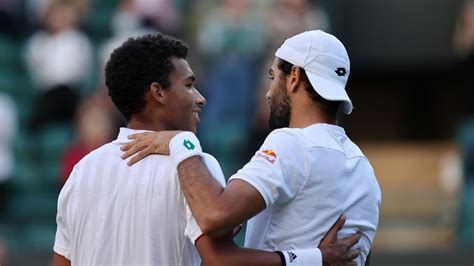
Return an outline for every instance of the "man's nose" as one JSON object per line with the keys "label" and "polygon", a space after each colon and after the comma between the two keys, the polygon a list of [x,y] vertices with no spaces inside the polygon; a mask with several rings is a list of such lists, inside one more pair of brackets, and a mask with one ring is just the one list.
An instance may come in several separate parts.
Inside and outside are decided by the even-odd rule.
{"label": "man's nose", "polygon": [[207,104],[207,101],[203,95],[197,90],[195,90],[197,98],[196,101],[199,106],[203,106]]}

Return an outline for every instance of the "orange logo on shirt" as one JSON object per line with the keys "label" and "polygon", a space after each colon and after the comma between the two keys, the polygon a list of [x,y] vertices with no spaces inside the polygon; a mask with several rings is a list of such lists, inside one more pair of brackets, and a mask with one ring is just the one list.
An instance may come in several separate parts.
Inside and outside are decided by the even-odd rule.
{"label": "orange logo on shirt", "polygon": [[277,154],[271,149],[267,149],[269,150],[263,150],[263,153],[269,156],[276,158],[277,156]]}
{"label": "orange logo on shirt", "polygon": [[266,150],[260,151],[256,153],[257,157],[261,157],[267,161],[272,164],[276,161],[277,155],[272,149],[270,149]]}

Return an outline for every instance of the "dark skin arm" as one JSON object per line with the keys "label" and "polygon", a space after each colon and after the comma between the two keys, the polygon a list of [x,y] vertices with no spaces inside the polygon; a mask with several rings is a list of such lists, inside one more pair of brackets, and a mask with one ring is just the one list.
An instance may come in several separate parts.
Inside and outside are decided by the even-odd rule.
{"label": "dark skin arm", "polygon": [[58,254],[54,252],[53,257],[53,266],[70,266],[71,264],[70,260],[69,260],[63,256]]}
{"label": "dark skin arm", "polygon": [[[203,235],[196,240],[195,245],[202,259],[204,265],[281,265],[281,259],[276,253],[272,252],[243,248],[239,247],[233,242],[231,233],[229,233],[218,239]],[[319,246],[322,254],[324,266],[333,265],[356,265],[353,260],[361,253],[357,250],[350,250],[351,247],[357,243],[360,238],[360,234],[353,235],[344,239],[337,239],[337,233],[343,226],[346,218],[342,215],[322,240]],[[53,266],[70,266],[71,262],[63,256],[56,253],[53,254]]]}
{"label": "dark skin arm", "polygon": [[[204,234],[208,236],[219,237],[223,236],[233,228],[263,210],[266,206],[265,202],[261,195],[254,187],[242,180],[235,180],[229,183],[225,189],[213,178],[204,164],[201,156],[194,156],[180,163],[178,170],[181,185],[184,193],[192,212]],[[129,165],[133,164],[150,154],[169,154],[168,144],[170,139],[180,132],[174,131],[164,131],[159,132],[135,134],[128,137],[134,141],[122,147],[124,159],[134,155],[129,161]],[[333,265],[332,262],[340,260],[342,258],[331,252],[337,248],[331,245],[326,246],[324,239],[338,240],[332,244],[342,245],[336,237],[337,230],[334,232],[330,231],[323,240],[320,247],[324,260],[327,265]],[[340,218],[333,227],[337,227],[342,228],[343,223],[339,223]],[[361,234],[356,234],[350,237],[355,237],[359,238]]]}
{"label": "dark skin arm", "polygon": [[[239,247],[233,242],[231,234],[226,234],[225,236],[218,239],[203,235],[197,240],[195,244],[202,259],[204,265],[281,265],[280,257],[276,253]],[[360,250],[349,250],[353,245],[357,243],[360,238],[360,234],[356,234],[343,239],[337,239],[337,233],[343,226],[345,222],[345,218],[342,214],[341,216],[328,232],[322,240],[319,246],[322,254],[324,266],[337,265],[357,265],[353,260],[360,254]]]}
{"label": "dark skin arm", "polygon": [[244,248],[240,248],[234,243],[230,234],[217,239],[204,235],[203,235],[196,241],[195,245],[201,257],[203,264],[207,266],[218,265],[228,265],[226,266],[239,265],[260,265],[277,266],[281,265],[280,257],[274,252],[263,251]]}

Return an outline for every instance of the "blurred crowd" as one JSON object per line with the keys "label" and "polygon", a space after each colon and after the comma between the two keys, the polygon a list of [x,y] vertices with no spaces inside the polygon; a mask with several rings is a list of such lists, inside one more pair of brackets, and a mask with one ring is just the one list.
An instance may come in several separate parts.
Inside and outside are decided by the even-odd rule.
{"label": "blurred crowd", "polygon": [[455,31],[454,40],[454,47],[461,61],[459,68],[462,74],[461,87],[462,98],[463,100],[464,117],[458,133],[459,147],[461,147],[461,154],[463,159],[464,186],[464,190],[461,209],[461,216],[459,228],[459,238],[462,243],[470,243],[469,246],[474,247],[474,209],[474,105],[471,100],[474,99],[474,0],[468,0],[464,5],[458,19]]}
{"label": "blurred crowd", "polygon": [[[274,57],[274,52],[288,36],[310,29],[322,29],[331,33],[331,20],[324,8],[325,1],[295,0],[208,0],[202,1],[174,0],[0,0],[0,266],[9,250],[34,249],[50,251],[54,237],[57,194],[75,164],[89,152],[114,139],[120,126],[125,126],[125,122],[108,98],[103,78],[103,68],[111,51],[129,37],[160,31],[181,38],[190,45],[190,63],[197,77],[197,88],[207,98],[207,105],[203,110],[199,135],[204,149],[218,159],[227,177],[251,157],[269,131],[267,125],[268,105],[265,95],[269,85],[268,69]],[[469,99],[473,98],[474,72],[474,1],[468,1],[460,17],[455,38],[455,46],[465,64],[465,78],[464,91]],[[474,190],[474,122],[465,126],[461,138],[465,145],[466,171],[470,185],[467,189]],[[465,209],[468,223],[474,222],[474,206]],[[473,104],[466,104],[467,113],[473,114]],[[474,236],[472,223],[464,230],[471,230],[467,236]]]}
{"label": "blurred crowd", "polygon": [[317,28],[330,31],[330,20],[323,8],[317,3],[305,0],[264,0],[260,1],[240,0],[177,1],[167,0],[0,0],[0,265],[9,250],[35,249],[49,251],[54,237],[56,201],[57,193],[77,162],[89,152],[114,139],[120,126],[125,126],[125,122],[109,100],[103,78],[103,68],[112,50],[129,37],[160,31],[184,39],[191,47],[190,62],[197,76],[198,88],[207,99],[208,104],[203,111],[199,135],[206,150],[218,158],[227,177],[249,159],[268,132],[267,124],[268,106],[264,96],[268,87],[267,74],[275,50],[287,37],[306,30]]}

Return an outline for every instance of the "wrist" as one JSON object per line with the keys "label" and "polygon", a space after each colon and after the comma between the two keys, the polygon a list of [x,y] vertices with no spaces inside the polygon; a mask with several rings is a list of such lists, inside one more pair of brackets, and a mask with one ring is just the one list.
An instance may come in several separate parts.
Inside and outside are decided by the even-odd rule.
{"label": "wrist", "polygon": [[283,254],[284,260],[284,264],[282,258],[282,264],[288,266],[292,266],[315,265],[322,265],[322,258],[321,251],[317,248],[313,248],[309,249],[302,249],[286,251],[280,251],[276,254]]}
{"label": "wrist", "polygon": [[193,156],[202,156],[202,149],[199,141],[195,134],[187,131],[183,131],[172,138],[169,143],[170,156],[177,166],[183,161]]}

